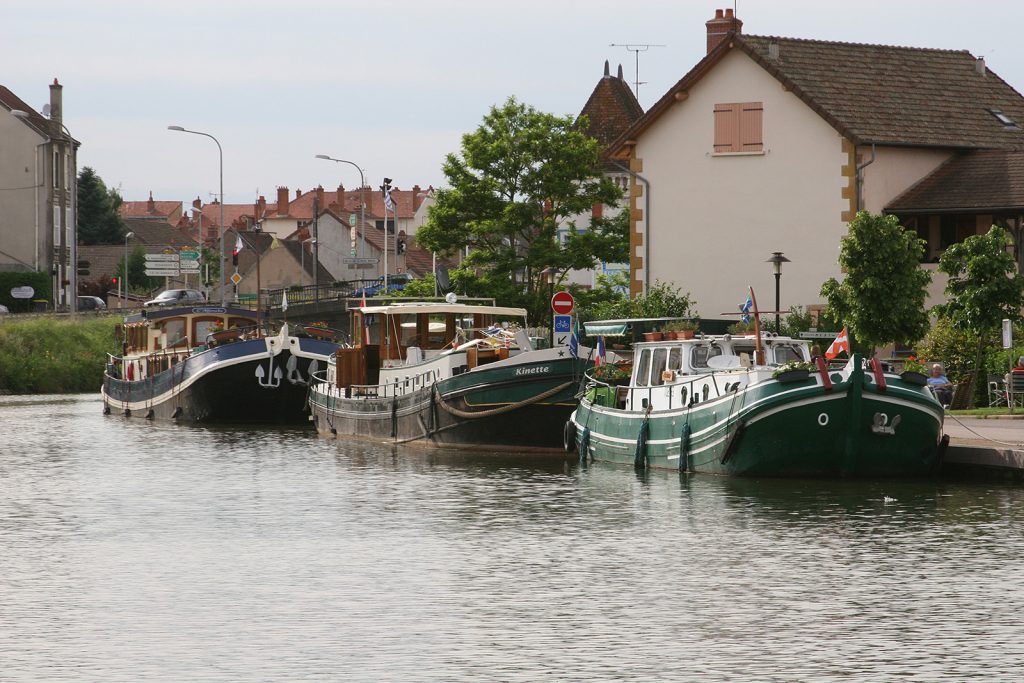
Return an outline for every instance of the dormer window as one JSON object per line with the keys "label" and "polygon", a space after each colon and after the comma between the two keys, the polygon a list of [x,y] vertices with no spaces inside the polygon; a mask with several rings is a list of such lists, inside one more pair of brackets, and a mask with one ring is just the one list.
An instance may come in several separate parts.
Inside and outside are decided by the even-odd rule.
{"label": "dormer window", "polygon": [[1019,129],[1018,125],[1009,117],[1000,110],[998,109],[989,109],[989,112],[1001,123],[1007,128],[1015,129]]}

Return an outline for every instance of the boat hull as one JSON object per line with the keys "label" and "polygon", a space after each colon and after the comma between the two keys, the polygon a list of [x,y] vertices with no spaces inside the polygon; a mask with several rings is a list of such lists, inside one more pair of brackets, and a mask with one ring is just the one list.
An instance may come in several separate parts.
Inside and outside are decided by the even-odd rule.
{"label": "boat hull", "polygon": [[236,423],[307,424],[306,395],[311,372],[324,367],[336,344],[312,339],[288,337],[286,343],[275,346],[265,338],[236,342],[195,354],[165,370],[137,380],[122,379],[106,373],[101,392],[105,413],[185,423]]}
{"label": "boat hull", "polygon": [[690,407],[645,414],[596,405],[585,397],[572,417],[573,438],[577,448],[584,444],[586,459],[727,475],[777,477],[887,477],[928,475],[941,461],[942,408],[924,389],[892,381],[883,391],[860,375],[826,389],[818,379],[796,387],[772,381],[756,384],[726,396]]}
{"label": "boat hull", "polygon": [[576,405],[575,392],[586,362],[567,358],[483,369],[445,379],[413,392],[380,396],[359,395],[357,390],[332,388],[321,382],[310,389],[309,402],[315,425],[321,434],[365,437],[381,440],[430,446],[461,447],[481,447],[498,450],[519,450],[526,449],[563,450],[562,427]]}

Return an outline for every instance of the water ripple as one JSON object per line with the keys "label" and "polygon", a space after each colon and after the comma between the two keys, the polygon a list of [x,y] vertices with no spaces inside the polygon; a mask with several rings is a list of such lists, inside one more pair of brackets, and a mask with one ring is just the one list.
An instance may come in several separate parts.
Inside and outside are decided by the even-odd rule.
{"label": "water ripple", "polygon": [[1018,486],[940,482],[797,482],[737,480],[594,466],[581,470],[572,460],[424,450],[322,439],[303,431],[182,428],[100,415],[100,403],[92,396],[0,397],[0,680],[241,681],[289,680],[410,681],[1005,680],[1018,679],[1024,600],[1018,560],[1024,550],[1024,494]]}

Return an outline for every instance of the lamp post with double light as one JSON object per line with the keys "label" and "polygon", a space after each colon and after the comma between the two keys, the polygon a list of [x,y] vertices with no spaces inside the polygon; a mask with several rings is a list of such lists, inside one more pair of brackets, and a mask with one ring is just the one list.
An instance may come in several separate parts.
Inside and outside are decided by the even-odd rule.
{"label": "lamp post with double light", "polygon": [[208,133],[186,129],[180,126],[171,125],[166,128],[173,131],[189,133],[204,136],[213,140],[217,144],[219,155],[220,179],[219,193],[220,211],[218,234],[219,238],[220,270],[220,282],[221,302],[222,306],[226,306],[227,302],[227,297],[225,283],[224,224],[224,202],[223,177],[223,154],[221,145],[216,137]]}
{"label": "lamp post with double light", "polygon": [[782,264],[791,260],[787,258],[781,252],[773,252],[772,257],[765,262],[773,263],[773,270],[775,281],[775,330],[776,334],[780,333],[781,320],[780,319],[780,284]]}

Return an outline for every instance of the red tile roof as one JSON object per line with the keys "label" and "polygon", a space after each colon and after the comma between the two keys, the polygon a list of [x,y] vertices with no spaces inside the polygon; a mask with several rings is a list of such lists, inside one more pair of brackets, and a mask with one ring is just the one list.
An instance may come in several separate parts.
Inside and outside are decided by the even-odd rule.
{"label": "red tile roof", "polygon": [[[338,194],[337,190],[323,190],[323,200],[321,208],[332,208],[339,214],[359,213],[361,195],[366,197],[366,215],[383,218],[384,211],[383,198],[379,190],[367,187],[362,195],[359,189],[343,191],[343,207],[339,207]],[[424,195],[432,191],[432,186],[424,190],[417,188],[410,190],[392,190],[392,198],[398,208],[398,215],[400,219],[412,218],[423,197],[416,201],[416,194]],[[313,204],[317,189],[313,189],[296,198],[291,199],[288,206],[287,215],[298,220],[311,220],[313,216]],[[267,214],[272,216],[277,214],[277,208],[275,204],[267,206]],[[392,215],[390,209],[387,214]]]}
{"label": "red tile roof", "polygon": [[144,201],[123,201],[118,212],[122,218],[168,217],[182,209],[182,201],[153,201],[153,209],[150,209],[149,200]]}
{"label": "red tile roof", "polygon": [[614,77],[610,75],[608,62],[605,61],[605,75],[599,80],[587,102],[580,113],[580,117],[586,116],[589,120],[588,134],[597,139],[604,148],[613,142],[644,114],[643,110],[632,91],[620,76]]}

